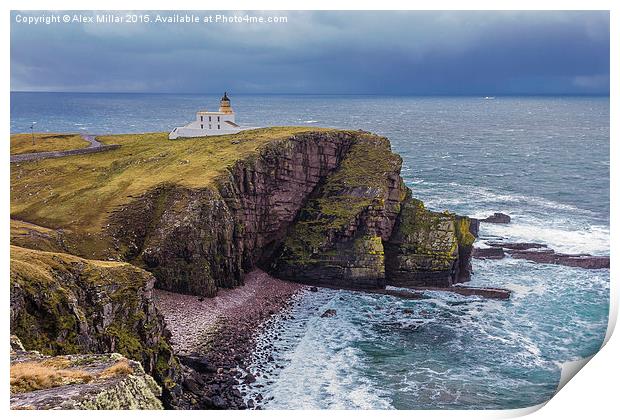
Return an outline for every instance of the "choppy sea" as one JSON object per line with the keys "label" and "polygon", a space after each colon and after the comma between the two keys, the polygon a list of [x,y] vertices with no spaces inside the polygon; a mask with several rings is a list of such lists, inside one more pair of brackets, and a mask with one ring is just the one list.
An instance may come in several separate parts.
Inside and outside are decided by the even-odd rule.
{"label": "choppy sea", "polygon": [[[606,333],[609,304],[609,270],[593,270],[541,264],[508,258],[494,261],[474,260],[471,285],[504,287],[514,291],[509,301],[488,300],[442,292],[431,293],[429,299],[413,301],[346,291],[326,290],[298,295],[289,311],[271,320],[259,342],[259,352],[252,368],[258,375],[247,396],[255,399],[260,392],[265,408],[363,408],[432,409],[521,408],[544,402],[553,396],[559,380],[562,363],[591,355],[599,349]],[[428,207],[482,218],[497,210],[511,215],[513,222],[508,225],[481,224],[480,241],[497,238],[545,243],[557,251],[609,255],[609,99],[600,97],[408,97],[303,95],[238,95],[230,94],[240,124],[250,126],[299,125],[363,129],[387,136],[404,161],[402,174],[408,186]],[[28,132],[33,120],[37,131],[103,133],[168,131],[191,120],[196,109],[217,108],[218,95],[33,93],[11,93],[11,132]],[[319,317],[329,307],[337,310],[335,318]]]}

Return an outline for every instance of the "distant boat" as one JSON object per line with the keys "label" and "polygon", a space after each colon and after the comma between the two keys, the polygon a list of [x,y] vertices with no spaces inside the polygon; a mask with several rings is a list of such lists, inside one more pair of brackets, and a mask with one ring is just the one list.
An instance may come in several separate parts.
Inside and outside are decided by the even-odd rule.
{"label": "distant boat", "polygon": [[493,100],[496,98],[493,96],[485,96],[484,99],[487,100]]}

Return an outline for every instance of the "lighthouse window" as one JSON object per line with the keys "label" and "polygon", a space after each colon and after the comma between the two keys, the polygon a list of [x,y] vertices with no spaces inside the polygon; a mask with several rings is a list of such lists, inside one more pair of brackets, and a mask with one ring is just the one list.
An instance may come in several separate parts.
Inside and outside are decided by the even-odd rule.
{"label": "lighthouse window", "polygon": [[211,116],[209,116],[209,122],[211,122]]}
{"label": "lighthouse window", "polygon": [[203,125],[203,124],[200,125],[201,127],[202,130],[204,128]]}
{"label": "lighthouse window", "polygon": [[217,119],[219,123],[220,120],[220,117],[218,115]]}
{"label": "lighthouse window", "polygon": [[201,123],[203,120],[203,116],[201,116],[200,119]]}
{"label": "lighthouse window", "polygon": [[210,123],[209,125],[209,129],[212,129],[212,125]]}
{"label": "lighthouse window", "polygon": [[[220,129],[220,124],[218,124],[218,129]],[[218,118],[219,118],[219,117],[218,116]]]}

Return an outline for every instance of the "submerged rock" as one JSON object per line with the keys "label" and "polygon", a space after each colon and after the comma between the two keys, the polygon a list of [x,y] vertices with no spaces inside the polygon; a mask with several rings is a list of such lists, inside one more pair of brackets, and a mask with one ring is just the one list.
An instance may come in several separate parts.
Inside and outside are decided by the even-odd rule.
{"label": "submerged rock", "polygon": [[338,312],[334,309],[327,309],[321,316],[321,318],[327,318],[334,317],[337,313]]}
{"label": "submerged rock", "polygon": [[528,251],[517,251],[510,254],[513,258],[524,259],[537,263],[554,264],[587,269],[606,269],[610,268],[610,256],[594,256],[586,254],[566,254],[556,253],[551,250],[550,252]]}
{"label": "submerged rock", "polygon": [[511,219],[509,215],[499,212],[495,212],[494,214],[484,219],[480,219],[480,222],[492,223],[501,224],[507,224],[511,222]]}
{"label": "submerged rock", "polygon": [[460,286],[461,285],[452,287],[449,291],[463,295],[468,296],[479,296],[487,298],[498,299],[504,300],[509,299],[511,295],[511,291],[507,289],[500,288],[480,287],[474,287]]}
{"label": "submerged rock", "polygon": [[509,242],[502,242],[498,241],[494,242],[491,241],[486,244],[492,247],[498,247],[507,249],[512,250],[521,250],[536,249],[547,248],[547,244],[535,243],[531,243]]}
{"label": "submerged rock", "polygon": [[491,247],[489,248],[474,248],[473,254],[472,254],[474,258],[483,259],[501,259],[505,257],[504,249],[500,247]]}
{"label": "submerged rock", "polygon": [[563,265],[588,269],[604,269],[610,267],[610,256],[595,256],[588,254],[571,254],[557,253],[545,244],[539,243],[530,243],[491,241],[486,244],[494,248],[482,249],[475,249],[475,256],[478,258],[495,258],[491,256],[495,253],[503,255],[505,250],[512,258],[523,259],[538,263]]}

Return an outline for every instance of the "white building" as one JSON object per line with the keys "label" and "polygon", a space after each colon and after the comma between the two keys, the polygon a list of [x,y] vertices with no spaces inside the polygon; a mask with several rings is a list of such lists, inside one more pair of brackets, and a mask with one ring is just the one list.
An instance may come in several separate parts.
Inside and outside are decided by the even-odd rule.
{"label": "white building", "polygon": [[206,110],[196,112],[196,120],[182,127],[176,127],[169,135],[169,139],[174,139],[188,137],[199,137],[213,135],[235,134],[247,128],[243,128],[235,123],[235,114],[230,104],[230,100],[225,92],[220,101],[219,112],[210,112]]}

